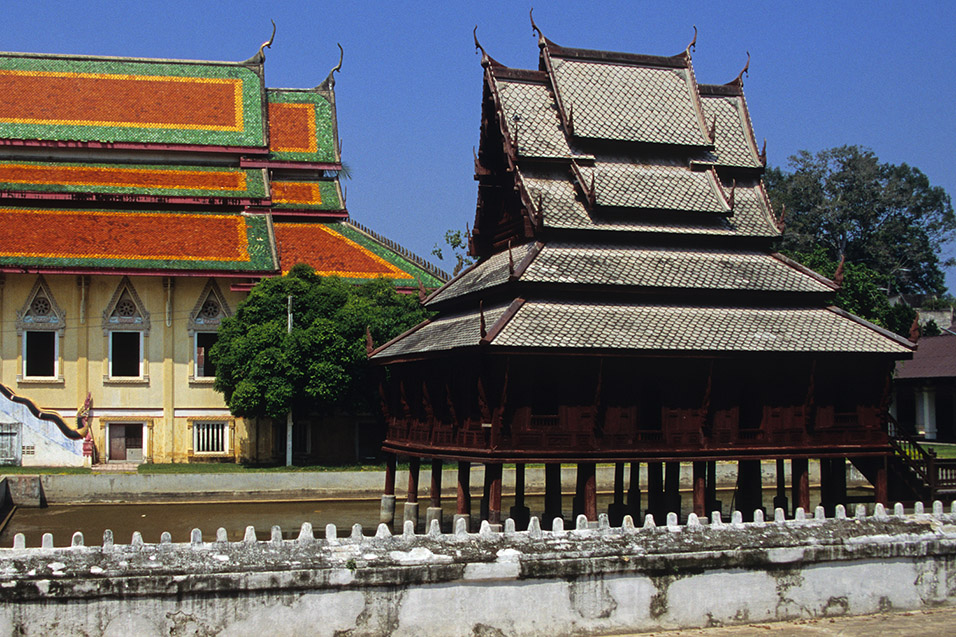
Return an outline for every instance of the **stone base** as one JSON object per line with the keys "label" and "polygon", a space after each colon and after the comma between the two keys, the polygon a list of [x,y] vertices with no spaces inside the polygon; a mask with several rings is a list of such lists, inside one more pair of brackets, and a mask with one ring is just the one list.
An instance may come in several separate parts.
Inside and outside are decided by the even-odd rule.
{"label": "stone base", "polygon": [[530,521],[530,509],[525,506],[512,506],[509,511],[509,517],[514,520],[516,530],[521,531],[526,530]]}
{"label": "stone base", "polygon": [[437,520],[439,523],[439,528],[442,528],[443,521],[442,514],[442,507],[428,507],[426,510],[426,527],[425,525],[426,532],[430,529],[432,520]]}
{"label": "stone base", "polygon": [[416,529],[418,528],[419,518],[419,502],[411,503],[407,502],[404,504],[403,521],[412,521],[415,525]]}
{"label": "stone base", "polygon": [[390,525],[394,522],[395,510],[395,505],[396,499],[394,495],[383,495],[381,499],[380,514],[380,523],[384,523]]}
{"label": "stone base", "polygon": [[459,518],[465,520],[465,525],[466,531],[471,532],[470,514],[455,514],[453,518],[453,531],[457,527]]}

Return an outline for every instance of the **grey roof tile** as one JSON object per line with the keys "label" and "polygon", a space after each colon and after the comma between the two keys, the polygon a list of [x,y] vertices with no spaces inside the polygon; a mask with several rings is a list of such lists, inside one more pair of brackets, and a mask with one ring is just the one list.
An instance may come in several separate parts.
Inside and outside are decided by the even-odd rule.
{"label": "grey roof tile", "polygon": [[495,78],[496,85],[502,108],[505,121],[513,140],[517,135],[519,155],[523,156],[547,158],[569,158],[571,154],[558,114],[556,104],[547,86],[540,84]]}
{"label": "grey roof tile", "polygon": [[685,165],[670,165],[663,163],[637,162],[632,158],[616,157],[597,160],[593,167],[583,166],[581,170],[589,189],[593,179],[597,204],[602,206],[723,213],[729,212],[730,208],[720,191],[715,174],[710,170],[692,171]]}
{"label": "grey roof tile", "polygon": [[603,62],[566,59],[554,56],[551,60],[557,90],[565,109],[571,116],[574,135],[579,137],[694,146],[707,146],[711,143],[704,131],[691,70],[687,68],[656,68]]}
{"label": "grey roof tile", "polygon": [[559,349],[616,349],[639,350],[765,352],[827,352],[909,354],[909,348],[853,320],[825,308],[781,308],[713,307],[615,304],[582,304],[538,301],[525,303],[493,341],[493,345],[505,347],[547,347]]}
{"label": "grey roof tile", "polygon": [[726,166],[759,168],[763,166],[757,153],[749,120],[746,115],[746,108],[742,94],[741,96],[702,96],[701,103],[705,120],[708,127],[714,123],[716,163]]}
{"label": "grey roof tile", "polygon": [[566,171],[521,167],[521,175],[533,202],[542,201],[544,226],[555,228],[667,233],[681,234],[733,235],[771,237],[779,235],[779,231],[772,222],[767,200],[760,181],[738,182],[735,192],[735,206],[731,215],[709,215],[698,223],[676,223],[663,218],[658,221],[645,220],[605,222],[592,219]]}
{"label": "grey roof tile", "polygon": [[[371,357],[375,359],[389,358],[398,356],[447,350],[478,345],[481,338],[480,328],[481,314],[477,309],[461,312],[438,318],[388,345]],[[508,304],[491,306],[484,311],[486,329],[490,329],[507,308]]]}
{"label": "grey roof tile", "polygon": [[544,246],[520,279],[527,282],[636,286],[642,287],[825,293],[833,291],[827,285],[765,252],[740,250],[616,246],[587,244],[551,244]]}
{"label": "grey roof tile", "polygon": [[[499,285],[508,281],[510,275],[509,266],[509,255],[507,249],[506,251],[494,255],[463,272],[446,286],[439,290],[435,294],[429,301],[429,305],[449,300],[478,289],[485,289]],[[517,266],[533,247],[533,242],[512,248],[512,258]]]}

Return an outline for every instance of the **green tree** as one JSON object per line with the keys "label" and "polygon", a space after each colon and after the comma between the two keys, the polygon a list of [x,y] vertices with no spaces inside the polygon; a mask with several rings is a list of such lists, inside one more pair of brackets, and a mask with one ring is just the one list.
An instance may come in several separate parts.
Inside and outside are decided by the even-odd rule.
{"label": "green tree", "polygon": [[789,159],[790,173],[773,167],[766,174],[767,190],[777,211],[786,207],[783,249],[806,253],[821,245],[835,263],[842,257],[849,263],[866,265],[883,277],[884,287],[903,292],[941,293],[945,289],[943,268],[953,265],[952,260],[940,261],[941,248],[956,237],[956,219],[949,195],[941,187],[934,187],[920,170],[906,164],[896,165],[881,163],[871,150],[855,146],[844,146],[813,153],[801,151]]}
{"label": "green tree", "polygon": [[[310,410],[328,411],[332,409],[360,410],[368,407],[366,327],[376,344],[381,344],[423,320],[427,314],[415,297],[398,294],[390,282],[380,279],[357,286],[335,277],[321,277],[309,266],[299,263],[286,276],[262,280],[238,307],[234,315],[224,320],[217,341],[209,353],[216,368],[215,388],[222,393],[232,413],[241,416],[264,416],[281,420],[289,411]],[[292,331],[287,330],[288,299],[291,295]]]}
{"label": "green tree", "polygon": [[[459,274],[463,269],[473,263],[474,259],[468,255],[468,232],[466,228],[466,231],[456,230],[446,230],[444,238],[445,247],[448,249],[455,261],[452,272],[452,276]],[[440,246],[436,243],[431,252],[431,253],[441,261],[444,261],[444,248]]]}

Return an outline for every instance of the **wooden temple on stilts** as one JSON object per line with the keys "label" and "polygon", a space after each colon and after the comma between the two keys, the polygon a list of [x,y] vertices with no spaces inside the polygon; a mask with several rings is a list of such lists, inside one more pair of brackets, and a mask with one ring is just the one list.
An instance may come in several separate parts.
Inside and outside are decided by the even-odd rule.
{"label": "wooden temple on stilts", "polygon": [[[390,453],[384,500],[385,518],[394,510],[395,456],[410,459],[406,519],[418,519],[418,473],[423,459],[431,464],[429,519],[440,515],[442,463],[458,463],[457,515],[472,515],[471,467],[484,465],[480,519],[502,522],[502,465],[515,465],[515,506],[509,509],[519,528],[530,514],[524,500],[525,463],[545,465],[544,521],[570,513],[596,520],[598,486],[613,493],[608,513],[615,524],[625,515],[681,513],[679,487],[683,463],[692,473],[693,511],[700,517],[720,508],[716,488],[717,461],[737,463],[737,483],[733,506],[749,517],[762,505],[761,461],[777,461],[775,507],[809,509],[809,459],[821,461],[821,504],[830,509],[845,499],[848,460],[873,484],[876,501],[887,501],[889,381],[896,360],[912,356],[913,343],[830,305],[840,286],[773,251],[783,220],[772,212],[762,181],[766,159],[755,143],[740,76],[725,85],[697,84],[690,49],[668,57],[565,48],[550,41],[536,28],[541,52],[538,71],[504,67],[481,50],[484,76],[480,145],[475,161],[479,200],[469,249],[477,262],[424,300],[436,317],[374,350],[387,433],[383,449]],[[577,467],[572,511],[562,509],[561,473]],[[613,484],[596,485],[597,464],[613,464]]]}

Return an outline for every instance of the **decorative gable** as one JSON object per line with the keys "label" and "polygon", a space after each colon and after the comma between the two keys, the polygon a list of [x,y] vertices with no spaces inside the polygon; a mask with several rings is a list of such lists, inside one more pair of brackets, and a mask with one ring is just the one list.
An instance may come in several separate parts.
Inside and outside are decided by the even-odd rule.
{"label": "decorative gable", "polygon": [[103,315],[104,319],[103,328],[105,333],[115,330],[138,330],[148,334],[150,327],[150,317],[129,278],[124,276],[117,287]]}
{"label": "decorative gable", "polygon": [[189,317],[189,332],[193,333],[197,331],[216,331],[224,318],[231,316],[232,312],[218,285],[213,279],[209,279]]}
{"label": "decorative gable", "polygon": [[56,302],[42,274],[37,279],[24,305],[17,313],[16,326],[18,334],[22,335],[24,330],[62,330],[65,326],[65,313]]}

